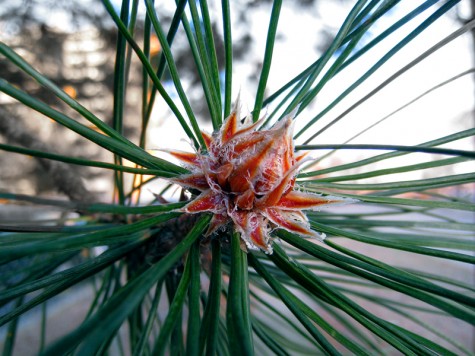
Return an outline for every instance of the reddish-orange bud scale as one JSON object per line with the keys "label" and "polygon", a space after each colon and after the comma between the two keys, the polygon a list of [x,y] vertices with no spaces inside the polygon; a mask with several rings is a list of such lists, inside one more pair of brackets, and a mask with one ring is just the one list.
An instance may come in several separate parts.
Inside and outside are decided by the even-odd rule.
{"label": "reddish-orange bud scale", "polygon": [[285,229],[289,230],[296,233],[307,234],[307,230],[298,224],[287,219],[286,219],[274,209],[267,209],[267,214],[271,220],[277,224]]}
{"label": "reddish-orange bud scale", "polygon": [[334,200],[328,199],[318,195],[311,194],[293,191],[292,191],[282,197],[276,205],[280,208],[285,209],[294,209],[299,210],[306,209],[310,209],[325,205],[337,203],[341,202],[341,200]]}
{"label": "reddish-orange bud scale", "polygon": [[218,180],[218,184],[223,188],[227,187],[226,186],[227,180],[229,176],[230,176],[232,172],[234,167],[231,163],[226,163],[218,168],[216,174]]}
{"label": "reddish-orange bud scale", "polygon": [[241,140],[236,142],[232,142],[234,146],[232,148],[232,157],[234,158],[238,157],[246,151],[254,147],[265,139],[265,135],[260,132],[254,132],[248,135],[247,135],[245,140]]}
{"label": "reddish-orange bud scale", "polygon": [[207,149],[209,149],[211,145],[212,141],[212,137],[208,134],[202,131],[201,130],[201,134],[205,143]]}
{"label": "reddish-orange bud scale", "polygon": [[170,154],[182,161],[182,162],[196,166],[199,166],[199,157],[197,154],[185,152],[175,151],[170,151]]}
{"label": "reddish-orange bud scale", "polygon": [[224,124],[223,123],[223,127],[221,135],[221,140],[224,144],[226,142],[233,137],[237,130],[237,113],[234,111],[228,118]]}
{"label": "reddish-orange bud scale", "polygon": [[189,188],[193,188],[201,190],[205,190],[209,188],[209,186],[205,176],[202,174],[190,174],[192,175],[187,175],[172,179],[173,182],[182,185],[189,187]]}
{"label": "reddish-orange bud scale", "polygon": [[236,206],[240,209],[245,210],[250,210],[252,209],[254,205],[254,201],[255,197],[254,192],[250,189],[248,190],[242,194],[236,196],[235,201]]}
{"label": "reddish-orange bud scale", "polygon": [[260,248],[266,251],[268,250],[267,242],[266,241],[265,232],[261,225],[259,225],[251,231],[251,233],[250,237],[253,243]]}
{"label": "reddish-orange bud scale", "polygon": [[193,213],[208,211],[212,211],[215,212],[223,209],[222,203],[219,195],[216,194],[211,190],[203,193],[184,208],[186,212]]}

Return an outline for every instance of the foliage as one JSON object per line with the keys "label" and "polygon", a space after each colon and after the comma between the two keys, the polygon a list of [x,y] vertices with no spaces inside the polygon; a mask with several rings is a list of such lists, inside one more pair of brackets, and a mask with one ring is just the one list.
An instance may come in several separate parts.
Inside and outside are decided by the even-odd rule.
{"label": "foliage", "polygon": [[[174,54],[175,45],[186,45],[201,84],[192,91],[202,99],[214,130],[218,130],[231,111],[232,101],[239,94],[233,91],[233,33],[230,1],[222,0],[219,15],[210,11],[207,1],[177,1],[174,16],[166,28],[152,0],[145,0],[143,36],[138,35],[139,2],[123,0],[119,14],[109,0],[102,1],[117,30],[113,86],[112,121],[108,124],[40,72],[5,43],[0,43],[1,56],[65,105],[59,107],[0,77],[0,91],[114,155],[113,163],[11,143],[0,143],[2,151],[73,165],[113,171],[114,199],[109,203],[91,201],[89,196],[63,200],[0,191],[4,206],[32,206],[64,212],[58,219],[34,219],[2,224],[0,236],[0,323],[4,331],[3,354],[13,354],[23,318],[36,308],[41,308],[39,353],[50,355],[69,354],[101,354],[108,351],[126,354],[316,354],[368,354],[400,352],[407,354],[471,354],[464,344],[445,335],[441,325],[447,323],[469,330],[475,322],[475,288],[466,279],[445,274],[440,263],[469,276],[474,260],[473,224],[467,218],[475,209],[469,198],[458,193],[474,183],[475,173],[440,174],[440,167],[456,168],[475,158],[474,152],[460,149],[452,144],[474,137],[475,129],[467,129],[408,146],[402,138],[399,144],[317,144],[319,136],[341,120],[348,120],[354,110],[425,59],[474,27],[472,20],[431,47],[421,49],[418,57],[404,65],[358,99],[353,95],[357,87],[365,85],[405,47],[457,4],[459,1],[425,1],[413,7],[377,35],[368,37],[371,30],[405,1],[357,0],[325,52],[310,65],[272,94],[266,91],[270,79],[282,2],[273,1],[252,117],[255,122],[266,109],[266,127],[294,111],[299,128],[295,136],[298,151],[310,151],[315,158],[297,178],[301,190],[358,199],[357,205],[307,214],[312,228],[328,235],[323,244],[279,229],[274,230],[273,254],[243,251],[238,233],[227,227],[204,239],[212,216],[183,214],[179,209],[197,194],[192,190],[169,203],[164,197],[171,189],[168,185],[150,202],[141,197],[151,182],[162,181],[187,173],[187,169],[150,153],[147,133],[156,96],[160,96],[172,113],[167,120],[176,120],[196,150],[205,150],[202,128]],[[50,304],[64,293],[76,294],[82,287],[94,290],[86,317],[78,326],[50,344],[45,344]],[[124,114],[132,56],[139,59],[142,76],[139,138],[130,139],[123,130],[131,118]],[[355,64],[362,55],[375,61],[323,108],[313,105],[328,87],[343,74],[360,70]],[[324,167],[327,157],[351,149],[369,153],[366,157]],[[381,55],[377,48],[399,32],[404,34],[393,47]],[[394,180],[393,175],[409,172],[424,173],[422,179]],[[151,59],[150,46],[155,35],[162,51],[157,61]],[[462,76],[473,73],[472,69],[429,89],[428,93]],[[396,161],[411,156],[423,157],[418,161]],[[343,113],[330,117],[340,107]],[[223,68],[217,58],[224,58]],[[368,128],[362,123],[359,132]]]}

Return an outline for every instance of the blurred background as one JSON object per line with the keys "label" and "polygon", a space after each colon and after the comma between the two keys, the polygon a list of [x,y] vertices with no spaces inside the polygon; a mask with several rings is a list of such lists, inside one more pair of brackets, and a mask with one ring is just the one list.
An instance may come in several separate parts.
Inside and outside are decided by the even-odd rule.
{"label": "blurred background", "polygon": [[[417,144],[474,127],[474,47],[475,33],[467,32],[410,70],[313,140],[314,144],[365,143],[405,145]],[[113,77],[117,31],[100,2],[84,0],[59,1],[37,0],[0,0],[0,38],[36,68],[105,122],[111,123]],[[297,0],[283,3],[267,94],[273,93],[317,59],[330,44],[354,1],[344,0]],[[0,157],[0,191],[84,201],[110,202],[112,195],[112,173],[104,170],[70,165],[3,152]],[[74,133],[0,93],[0,142],[51,152],[109,162],[114,160],[109,153]],[[241,94],[242,116],[252,110],[263,59],[268,22],[273,1],[232,1],[234,54],[233,97]],[[433,45],[475,17],[475,0],[462,2],[388,62],[371,78],[308,131],[316,132],[346,111],[352,104]],[[333,79],[310,106],[296,119],[296,132],[371,67],[386,52],[426,18],[421,16]],[[157,99],[151,118],[147,149],[158,155],[155,149],[166,148],[192,150],[178,123],[161,99]],[[173,49],[185,90],[203,127],[211,132],[211,125],[199,78],[190,55],[185,36],[181,33],[176,38]],[[133,54],[126,98],[125,135],[134,142],[138,142],[141,122],[141,65]],[[0,76],[77,120],[86,123],[81,117],[0,56]],[[58,319],[71,304],[76,305],[70,317],[61,319],[61,328],[48,329],[48,340],[78,324],[87,306],[90,291],[81,289],[55,308]],[[424,171],[374,178],[374,182],[420,179],[475,171],[475,165],[471,161],[457,165]],[[362,43],[368,42],[422,1],[404,1],[387,18],[372,29]],[[371,152],[346,150],[331,155],[317,163],[323,168],[338,164],[352,162],[376,154]],[[224,70],[222,32],[219,3],[210,1],[210,9],[218,20],[214,26],[220,68]],[[22,221],[27,207],[0,204],[0,222]],[[445,325],[433,325],[461,335],[464,345],[475,349],[472,329],[460,330],[449,322]],[[173,15],[173,0],[157,5],[157,11],[166,28]],[[473,280],[472,269],[461,270],[441,263],[440,268],[469,282]],[[450,148],[475,150],[475,143],[473,137],[451,143]],[[57,217],[57,211],[28,208],[35,217],[42,219]],[[474,185],[456,187],[458,196],[474,200]],[[158,183],[153,183],[143,191],[144,204],[160,189]],[[152,40],[151,53],[156,64],[161,52],[158,40]],[[36,333],[22,335],[26,355]],[[383,163],[394,165],[409,164],[408,156]],[[411,162],[427,161],[427,155],[411,154]],[[385,260],[389,263],[396,262],[405,255],[394,254]],[[142,38],[143,23],[139,22],[136,37]],[[398,109],[426,93],[422,98],[407,107]],[[302,143],[310,136],[305,134],[296,141]],[[328,152],[314,152],[313,157],[318,158]],[[435,89],[440,84],[458,76],[448,84]],[[466,215],[465,221],[474,221],[473,215]],[[166,86],[173,94],[174,90],[170,81]]]}

